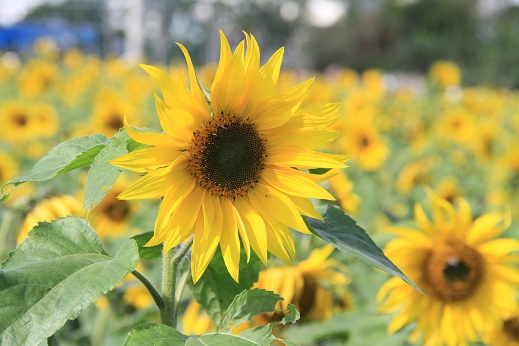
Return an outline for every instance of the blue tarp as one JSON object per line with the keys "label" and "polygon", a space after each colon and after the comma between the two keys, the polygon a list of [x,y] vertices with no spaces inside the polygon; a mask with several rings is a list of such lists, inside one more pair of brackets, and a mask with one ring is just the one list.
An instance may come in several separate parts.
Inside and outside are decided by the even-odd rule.
{"label": "blue tarp", "polygon": [[87,25],[73,26],[69,24],[61,22],[35,23],[20,23],[10,27],[0,27],[0,50],[7,51],[7,50],[20,52],[30,50],[37,39],[44,37],[49,37],[62,49],[68,49],[74,47],[80,47],[94,49],[99,45],[100,39],[100,34],[98,29],[92,25]]}

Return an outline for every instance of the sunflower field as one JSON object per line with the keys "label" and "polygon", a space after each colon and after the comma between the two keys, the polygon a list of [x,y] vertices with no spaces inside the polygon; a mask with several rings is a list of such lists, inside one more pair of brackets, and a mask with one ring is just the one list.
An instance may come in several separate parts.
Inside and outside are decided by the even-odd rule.
{"label": "sunflower field", "polygon": [[517,301],[519,282],[519,92],[482,86],[463,87],[460,67],[449,61],[436,61],[425,76],[407,81],[373,68],[360,73],[340,67],[323,73],[282,68],[283,48],[266,57],[252,34],[233,47],[221,32],[219,64],[193,67],[188,48],[178,44],[186,60],[168,66],[132,65],[120,59],[83,55],[79,50],[59,51],[50,41],[40,40],[29,58],[20,60],[6,54],[0,57],[0,260],[0,345],[388,345],[498,345],[519,345],[519,311]]}

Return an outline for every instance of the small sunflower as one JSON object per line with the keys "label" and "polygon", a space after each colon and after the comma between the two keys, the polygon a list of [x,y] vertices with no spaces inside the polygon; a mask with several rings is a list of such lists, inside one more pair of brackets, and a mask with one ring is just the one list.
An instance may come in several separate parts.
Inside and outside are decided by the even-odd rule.
{"label": "small sunflower", "polygon": [[128,179],[124,177],[120,177],[112,188],[98,205],[89,213],[88,218],[89,222],[99,235],[102,238],[116,237],[126,235],[128,232],[130,218],[133,214],[135,210],[135,205],[133,205],[127,201],[118,199],[117,196],[123,192],[129,185]]}
{"label": "small sunflower", "polygon": [[150,246],[164,242],[164,251],[168,251],[194,234],[191,265],[193,282],[198,281],[219,245],[227,268],[232,277],[238,282],[240,251],[240,238],[249,259],[251,247],[265,265],[268,251],[287,262],[295,255],[295,248],[289,228],[304,233],[310,233],[301,215],[322,219],[308,198],[335,199],[316,182],[320,179],[302,170],[313,168],[343,168],[348,156],[322,153],[314,150],[337,138],[337,132],[328,129],[337,119],[336,113],[340,105],[331,104],[321,107],[299,108],[313,80],[304,82],[280,93],[274,93],[284,50],[280,48],[261,68],[259,47],[253,35],[245,34],[246,40],[239,43],[233,54],[225,35],[221,32],[221,50],[219,64],[212,84],[209,103],[198,83],[191,59],[186,49],[179,44],[186,58],[191,88],[187,87],[182,76],[177,81],[158,68],[145,65],[141,66],[158,82],[165,100],[155,97],[158,114],[164,134],[138,132],[125,122],[125,129],[134,140],[152,146],[128,154],[111,161],[115,166],[147,174],[118,196],[123,200],[163,197]]}
{"label": "small sunflower", "polygon": [[460,85],[461,81],[461,72],[459,68],[455,63],[449,61],[441,60],[434,63],[431,67],[429,72],[431,80],[436,84],[442,88],[446,89],[450,87],[456,87]]}
{"label": "small sunflower", "polygon": [[86,210],[82,208],[81,202],[75,197],[71,195],[62,195],[51,197],[40,202],[28,213],[23,222],[18,235],[17,241],[19,245],[27,236],[34,226],[41,222],[45,221],[49,222],[62,217],[74,215],[81,216],[85,216]]}
{"label": "small sunflower", "polygon": [[343,132],[342,141],[343,148],[352,154],[353,159],[357,161],[358,165],[363,169],[369,171],[374,171],[382,167],[389,155],[389,150],[378,130],[370,121],[349,121],[344,126],[342,132]]}
{"label": "small sunflower", "polygon": [[487,345],[498,346],[519,346],[519,316],[517,313],[512,316],[506,319],[496,327],[490,331],[489,336],[487,340]]}
{"label": "small sunflower", "polygon": [[511,265],[513,258],[510,253],[519,250],[519,241],[512,239],[493,239],[508,227],[510,223],[509,214],[493,213],[482,215],[473,221],[469,205],[464,199],[459,199],[457,208],[447,201],[438,197],[431,192],[430,197],[432,204],[432,219],[428,218],[420,205],[415,206],[415,219],[420,229],[393,227],[390,231],[400,236],[387,244],[385,254],[414,281],[423,290],[424,296],[408,286],[402,281],[394,278],[385,283],[378,292],[377,299],[381,304],[379,309],[384,313],[397,313],[388,328],[389,333],[393,333],[408,324],[416,323],[416,328],[409,338],[416,342],[422,335],[424,345],[465,345],[485,337],[490,329],[512,313],[516,306],[516,294],[519,281],[519,271]]}
{"label": "small sunflower", "polygon": [[91,127],[93,131],[101,133],[107,136],[114,136],[124,125],[124,117],[133,115],[135,111],[135,107],[122,96],[111,90],[104,90],[98,94],[96,105],[95,103],[93,113],[91,120]]}
{"label": "small sunflower", "polygon": [[[276,292],[285,299],[276,305],[276,310],[286,310],[289,303],[294,304],[301,315],[301,320],[326,320],[332,316],[336,307],[347,308],[351,307],[351,300],[344,287],[351,281],[344,273],[344,266],[336,261],[328,258],[334,250],[333,246],[329,245],[322,248],[315,249],[307,259],[294,266],[273,267],[261,272],[254,287]],[[264,325],[275,320],[280,320],[284,316],[283,312],[261,314],[253,320],[253,325]]]}

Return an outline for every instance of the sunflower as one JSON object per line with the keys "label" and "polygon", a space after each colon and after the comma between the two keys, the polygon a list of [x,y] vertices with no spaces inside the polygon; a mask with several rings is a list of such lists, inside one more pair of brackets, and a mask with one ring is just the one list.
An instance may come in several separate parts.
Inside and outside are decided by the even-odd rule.
{"label": "sunflower", "polygon": [[165,101],[156,96],[156,106],[164,134],[146,133],[135,130],[125,122],[125,129],[134,140],[152,146],[128,154],[111,161],[115,166],[147,174],[118,196],[122,200],[163,197],[150,246],[164,242],[165,252],[194,235],[191,265],[193,282],[198,281],[219,245],[229,274],[237,281],[240,255],[240,238],[249,259],[251,246],[263,263],[267,264],[267,251],[288,262],[296,254],[289,228],[304,233],[310,233],[301,215],[322,219],[308,198],[335,199],[316,182],[320,179],[302,170],[313,168],[343,168],[348,156],[322,153],[313,150],[336,138],[337,133],[327,128],[337,120],[336,112],[340,106],[333,104],[303,109],[299,107],[310,87],[312,79],[279,93],[274,93],[283,53],[282,47],[260,68],[260,51],[254,36],[246,34],[233,53],[225,36],[222,32],[220,60],[210,92],[209,102],[198,84],[189,53],[179,44],[186,58],[191,89],[186,86],[182,77],[175,80],[158,68],[145,65],[141,66],[159,83]]}
{"label": "sunflower", "polygon": [[353,192],[353,184],[348,177],[343,171],[339,171],[337,175],[335,175],[329,179],[330,186],[332,190],[332,194],[336,196],[339,203],[342,209],[348,213],[355,214],[359,211],[360,197]]}
{"label": "sunflower", "polygon": [[59,123],[58,117],[54,108],[50,104],[42,103],[35,103],[29,104],[19,101],[9,101],[4,104],[0,111],[0,123],[4,126],[3,139],[10,143],[17,144],[21,144],[26,143],[35,138],[50,137],[54,136],[57,131]]}
{"label": "sunflower", "polygon": [[431,67],[429,72],[431,80],[440,87],[444,89],[451,87],[456,87],[460,85],[461,81],[461,72],[459,68],[455,63],[449,61],[441,60],[434,63]]}
{"label": "sunflower", "polygon": [[[327,246],[313,250],[308,259],[304,260],[294,266],[273,267],[261,272],[257,281],[254,286],[278,293],[285,299],[276,305],[276,310],[286,310],[289,303],[294,304],[301,315],[301,321],[310,320],[325,320],[331,317],[337,308],[351,308],[351,300],[344,287],[351,281],[344,273],[344,266],[336,261],[328,258],[335,248],[331,244]],[[253,325],[264,325],[275,320],[280,320],[284,315],[282,311],[274,313],[267,313],[254,318]]]}
{"label": "sunflower", "polygon": [[91,127],[94,132],[98,132],[106,135],[107,136],[113,136],[123,127],[125,114],[127,116],[132,116],[135,111],[135,107],[123,97],[114,91],[112,90],[103,90],[98,94],[96,103],[94,106],[93,114],[91,118]]}
{"label": "sunflower", "polygon": [[17,161],[10,155],[6,152],[0,150],[0,185],[1,185],[8,181],[17,176],[19,168]]}
{"label": "sunflower", "polygon": [[75,197],[71,195],[62,195],[51,197],[40,202],[28,213],[23,222],[18,234],[17,241],[19,245],[27,236],[34,226],[41,222],[45,221],[49,222],[58,219],[58,218],[72,215],[85,216],[86,212],[82,207],[81,202]]}
{"label": "sunflower", "polygon": [[487,342],[488,345],[497,346],[519,346],[519,316],[517,313],[512,316],[506,319],[498,326],[491,330],[488,337]]}
{"label": "sunflower", "polygon": [[429,219],[421,206],[415,205],[415,219],[419,229],[395,227],[389,230],[401,237],[387,243],[385,254],[399,267],[423,290],[424,296],[395,277],[381,286],[376,299],[381,303],[380,311],[387,313],[397,313],[387,329],[391,334],[408,324],[416,323],[415,329],[409,338],[415,342],[422,334],[424,345],[466,345],[486,336],[490,328],[512,313],[516,306],[516,292],[519,282],[519,271],[510,264],[514,259],[509,253],[519,250],[519,241],[505,238],[493,239],[510,225],[510,215],[495,212],[483,215],[473,221],[469,204],[463,199],[459,199],[457,207],[430,192],[429,196],[432,203],[432,218]]}
{"label": "sunflower", "polygon": [[370,121],[348,121],[344,126],[342,132],[344,136],[341,136],[343,148],[351,152],[353,157],[361,168],[367,171],[374,171],[382,167],[389,155],[389,149],[385,143],[378,130]]}
{"label": "sunflower", "polygon": [[[259,315],[249,322],[239,325],[232,333],[238,333],[248,328],[267,325],[268,323],[282,319],[289,304],[294,304],[301,315],[301,321],[318,320],[324,320],[329,318],[336,312],[352,308],[352,299],[345,286],[351,281],[344,273],[345,269],[343,265],[332,259],[328,258],[334,250],[332,245],[327,246],[313,250],[308,258],[295,265],[288,266],[272,267],[260,272],[258,280],[253,287],[273,291],[282,296],[284,300],[278,302],[275,308],[278,311]],[[201,308],[200,304],[193,300],[188,305],[182,319],[182,331],[187,334],[201,334],[215,328],[209,316]]]}
{"label": "sunflower", "polygon": [[118,199],[117,196],[123,192],[129,185],[129,180],[125,177],[120,177],[112,188],[98,205],[89,213],[88,218],[89,222],[99,235],[102,238],[108,238],[126,235],[128,231],[130,219],[134,213],[137,205],[132,204],[125,200]]}

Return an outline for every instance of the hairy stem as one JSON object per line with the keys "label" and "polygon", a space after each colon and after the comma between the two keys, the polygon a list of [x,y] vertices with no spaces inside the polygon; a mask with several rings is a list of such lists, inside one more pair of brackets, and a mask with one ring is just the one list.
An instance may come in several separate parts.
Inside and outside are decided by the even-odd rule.
{"label": "hairy stem", "polygon": [[162,297],[164,304],[163,308],[160,309],[161,323],[175,328],[177,323],[177,306],[178,304],[176,292],[177,288],[177,274],[180,263],[187,254],[193,243],[193,236],[176,252],[172,249],[163,255],[163,270],[162,293]]}

